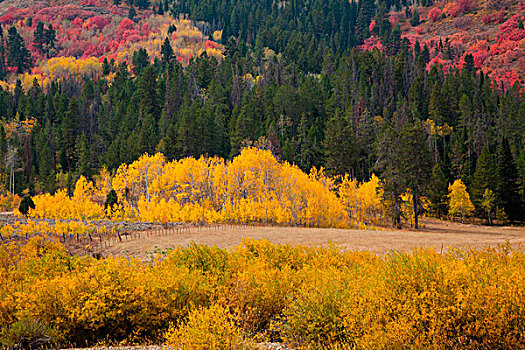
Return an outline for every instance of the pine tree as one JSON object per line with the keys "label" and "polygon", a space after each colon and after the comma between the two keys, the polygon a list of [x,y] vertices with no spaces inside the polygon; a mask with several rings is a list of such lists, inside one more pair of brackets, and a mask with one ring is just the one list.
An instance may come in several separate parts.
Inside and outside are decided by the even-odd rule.
{"label": "pine tree", "polygon": [[359,2],[359,10],[358,15],[356,21],[356,38],[359,44],[366,40],[370,36],[369,27],[370,21],[374,14],[375,10],[375,5],[373,0],[364,0]]}
{"label": "pine tree", "polygon": [[414,27],[419,25],[420,21],[420,17],[419,12],[417,8],[415,8],[411,18],[410,21],[411,26],[413,26]]}
{"label": "pine tree", "polygon": [[6,61],[6,55],[4,41],[4,35],[3,28],[0,27],[0,79],[4,78],[6,74],[6,65],[5,67]]}
{"label": "pine tree", "polygon": [[402,129],[400,142],[402,147],[398,150],[401,153],[399,165],[401,169],[402,179],[402,183],[411,191],[413,200],[414,210],[414,227],[418,230],[418,218],[421,210],[420,205],[421,197],[425,195],[428,187],[428,179],[430,175],[431,163],[431,156],[426,141],[426,136],[420,123],[416,122],[414,124],[410,123],[406,123]]}
{"label": "pine tree", "polygon": [[464,64],[463,68],[466,72],[473,73],[476,69],[474,64],[474,60],[473,55],[469,53],[470,54],[466,54],[464,60]]}
{"label": "pine tree", "polygon": [[17,31],[16,27],[12,26],[8,31],[7,46],[8,51],[7,60],[7,64],[12,67],[16,67],[18,73],[22,73],[31,67],[31,59],[30,54],[25,45],[24,41]]}
{"label": "pine tree", "polygon": [[138,76],[140,75],[143,69],[149,65],[149,57],[147,52],[144,48],[140,48],[139,50],[134,52],[132,58],[133,72]]}
{"label": "pine tree", "polygon": [[140,109],[142,114],[149,114],[155,117],[155,119],[160,118],[160,99],[157,87],[157,77],[154,66],[147,66],[143,71],[140,77],[138,85],[138,92],[140,103]]}
{"label": "pine tree", "polygon": [[166,37],[161,47],[161,55],[164,66],[165,68],[172,59],[173,59],[174,53],[173,49],[170,42],[169,37]]}
{"label": "pine tree", "polygon": [[439,218],[443,217],[447,212],[447,205],[448,183],[448,179],[443,170],[440,164],[438,163],[433,168],[428,191],[428,197],[431,203],[431,212]]}
{"label": "pine tree", "polygon": [[50,52],[55,49],[56,41],[56,32],[53,28],[51,23],[48,28],[45,32],[45,43],[46,47],[45,49],[48,56]]}
{"label": "pine tree", "polygon": [[134,20],[134,19],[136,15],[136,11],[134,7],[133,3],[132,1],[129,7],[128,18],[132,20]]}
{"label": "pine tree", "polygon": [[91,156],[91,150],[85,133],[82,133],[77,140],[76,157],[78,160],[76,168],[78,175],[82,175],[89,179],[92,177],[93,173],[92,163]]}
{"label": "pine tree", "polygon": [[482,207],[483,197],[486,189],[494,191],[496,190],[496,180],[494,175],[496,172],[495,162],[492,154],[491,154],[487,145],[485,145],[482,150],[476,165],[476,169],[472,178],[472,183],[470,188],[472,201],[479,213],[482,213],[484,209]]}
{"label": "pine tree", "polygon": [[354,165],[352,160],[356,154],[356,149],[354,133],[349,124],[347,118],[338,111],[336,111],[335,115],[328,120],[326,125],[324,143],[323,145],[325,150],[326,164],[327,169],[333,174],[337,174],[341,175],[345,173],[352,174]]}
{"label": "pine tree", "polygon": [[504,137],[501,142],[498,151],[498,158],[496,170],[496,191],[497,203],[505,212],[511,222],[512,223],[523,218],[523,203],[519,193],[520,188],[517,167],[511,152],[508,140]]}
{"label": "pine tree", "polygon": [[34,47],[41,51],[42,53],[44,52],[45,36],[44,23],[42,22],[38,22],[37,26],[34,32],[34,39],[33,44],[34,42]]}

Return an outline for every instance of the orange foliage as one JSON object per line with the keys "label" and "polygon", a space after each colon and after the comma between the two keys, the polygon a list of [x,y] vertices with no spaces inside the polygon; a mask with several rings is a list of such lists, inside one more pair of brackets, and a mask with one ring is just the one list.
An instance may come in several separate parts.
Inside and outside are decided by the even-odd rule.
{"label": "orange foliage", "polygon": [[[177,161],[167,162],[162,154],[146,155],[129,165],[121,165],[112,179],[106,170],[96,176],[98,183],[94,185],[82,177],[78,180],[72,199],[62,190],[53,195],[47,194],[34,197],[36,208],[29,213],[33,217],[63,219],[91,219],[109,216],[116,220],[124,218],[134,220],[165,223],[172,222],[223,222],[246,223],[253,222],[330,227],[359,227],[363,222],[378,223],[382,221],[379,180],[375,175],[370,181],[359,185],[345,177],[341,186],[336,186],[335,180],[325,175],[323,169],[313,169],[309,175],[293,165],[278,162],[270,152],[248,147],[229,163],[219,158],[187,158]],[[117,210],[105,212],[99,200],[97,204],[93,199],[105,196],[110,188],[116,189],[120,204]]]}

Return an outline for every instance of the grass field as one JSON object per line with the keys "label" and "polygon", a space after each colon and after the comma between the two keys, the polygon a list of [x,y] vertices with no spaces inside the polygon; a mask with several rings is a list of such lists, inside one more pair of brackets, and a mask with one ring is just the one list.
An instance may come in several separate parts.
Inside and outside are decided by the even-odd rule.
{"label": "grass field", "polygon": [[175,246],[187,246],[194,242],[198,244],[213,245],[223,248],[231,248],[237,246],[246,238],[265,239],[277,244],[320,246],[332,243],[349,250],[367,250],[379,253],[383,253],[392,250],[409,251],[417,247],[431,247],[439,251],[445,252],[454,248],[464,248],[468,246],[477,249],[509,242],[513,246],[521,245],[525,246],[525,227],[520,227],[471,225],[431,220],[423,220],[424,228],[416,231],[408,229],[400,230],[386,229],[382,231],[288,227],[256,226],[235,226],[200,228],[194,227],[182,233],[160,236],[150,235],[141,235],[140,239],[135,237],[102,249],[102,255],[133,256],[142,260],[148,260],[156,252],[163,251]]}

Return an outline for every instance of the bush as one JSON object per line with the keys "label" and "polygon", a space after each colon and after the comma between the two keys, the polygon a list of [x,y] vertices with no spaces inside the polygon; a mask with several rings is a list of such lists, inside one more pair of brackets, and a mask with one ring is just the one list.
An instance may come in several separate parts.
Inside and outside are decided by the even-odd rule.
{"label": "bush", "polygon": [[242,338],[240,332],[236,327],[231,316],[225,308],[215,304],[208,308],[195,309],[190,313],[187,321],[178,328],[176,328],[172,325],[165,336],[167,344],[173,346],[187,350],[223,350],[238,349],[242,348]]}
{"label": "bush", "polygon": [[23,215],[27,216],[29,212],[29,209],[35,209],[35,205],[32,199],[29,195],[26,195],[22,200],[19,206],[19,210]]}
{"label": "bush", "polygon": [[18,321],[17,321],[10,326],[0,340],[1,345],[10,349],[40,349],[54,342],[56,331],[39,320],[28,318],[24,318]]}

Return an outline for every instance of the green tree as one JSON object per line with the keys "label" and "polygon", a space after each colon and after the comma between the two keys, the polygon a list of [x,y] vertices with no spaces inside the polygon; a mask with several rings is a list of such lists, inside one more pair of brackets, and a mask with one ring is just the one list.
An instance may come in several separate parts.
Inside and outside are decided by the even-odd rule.
{"label": "green tree", "polygon": [[7,60],[7,64],[12,67],[16,67],[18,73],[22,73],[31,67],[31,58],[30,53],[27,49],[25,45],[24,41],[17,31],[16,27],[12,26],[8,31],[7,46],[8,51]]}
{"label": "green tree", "polygon": [[326,166],[329,171],[334,174],[342,174],[347,173],[352,174],[353,161],[352,161],[357,152],[356,151],[355,138],[350,125],[349,124],[347,118],[338,111],[327,122],[325,130],[325,137],[323,145],[325,150]]}
{"label": "green tree", "polygon": [[447,205],[448,183],[448,179],[442,168],[442,167],[439,163],[434,166],[431,176],[428,191],[428,197],[431,203],[431,212],[439,218],[443,217],[447,212]]}
{"label": "green tree", "polygon": [[470,188],[472,201],[479,213],[486,210],[482,208],[483,197],[487,188],[493,191],[496,189],[496,181],[495,177],[496,169],[493,155],[491,154],[487,145],[485,145],[482,149],[481,153],[477,161],[476,168],[472,178],[472,183]]}
{"label": "green tree", "polygon": [[112,211],[113,211],[114,207],[119,204],[118,199],[118,197],[116,191],[113,189],[111,189],[109,193],[108,193],[104,204],[104,208],[107,212],[108,208]]}
{"label": "green tree", "polygon": [[149,64],[149,57],[147,52],[144,48],[140,48],[139,50],[134,52],[132,58],[132,63],[133,67],[132,69],[136,76],[139,76],[144,68],[146,68]]}
{"label": "green tree", "polygon": [[45,34],[44,23],[42,22],[38,22],[37,26],[34,32],[34,37],[33,46],[39,50],[43,53],[44,51],[45,38]]}
{"label": "green tree", "polygon": [[153,115],[155,119],[160,118],[160,100],[159,93],[157,87],[157,75],[154,66],[147,66],[143,71],[139,79],[138,88],[138,92],[140,104],[140,111],[142,115],[147,114]]}
{"label": "green tree", "polygon": [[509,141],[504,137],[503,137],[498,150],[498,157],[496,169],[496,194],[498,206],[500,206],[505,212],[512,223],[523,218],[523,203],[519,193],[520,188],[519,177],[516,165],[510,149]]}
{"label": "green tree", "polygon": [[161,55],[164,66],[168,66],[166,65],[173,59],[174,53],[173,49],[170,42],[169,37],[166,37],[161,47]]}
{"label": "green tree", "polygon": [[30,209],[35,209],[35,204],[31,197],[28,195],[26,195],[21,201],[18,210],[25,216],[27,216],[29,212]]}
{"label": "green tree", "polygon": [[415,8],[411,18],[410,21],[411,26],[413,26],[414,27],[419,25],[420,21],[420,17],[419,12],[417,8]]}
{"label": "green tree", "polygon": [[411,191],[413,200],[414,210],[414,227],[418,230],[418,219],[421,209],[420,207],[421,197],[426,194],[431,166],[431,156],[426,141],[426,136],[420,122],[413,123],[408,123],[403,126],[401,137],[401,149],[399,150],[401,154],[399,167],[401,168],[402,180],[403,184]]}
{"label": "green tree", "polygon": [[134,7],[133,1],[132,0],[129,6],[128,17],[129,19],[134,20],[134,19],[136,15],[136,11]]}

